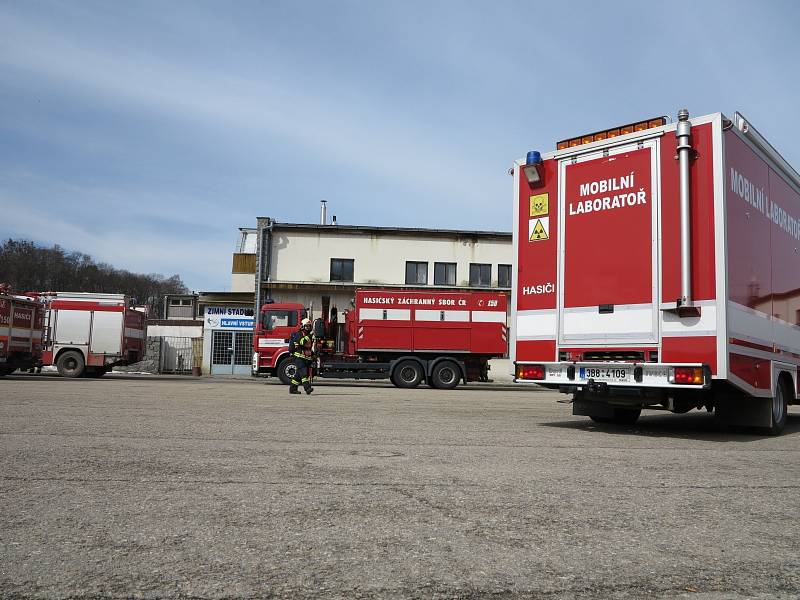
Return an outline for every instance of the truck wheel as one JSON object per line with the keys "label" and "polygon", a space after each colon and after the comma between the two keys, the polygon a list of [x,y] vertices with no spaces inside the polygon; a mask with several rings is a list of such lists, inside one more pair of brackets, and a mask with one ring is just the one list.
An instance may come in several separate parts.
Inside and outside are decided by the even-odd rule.
{"label": "truck wheel", "polygon": [[458,386],[461,378],[461,373],[459,367],[455,362],[447,360],[437,363],[431,374],[431,383],[433,387],[440,389],[452,389]]}
{"label": "truck wheel", "polygon": [[83,375],[85,368],[85,363],[82,354],[76,351],[67,351],[59,356],[56,366],[59,373],[62,377],[75,378]]}
{"label": "truck wheel", "polygon": [[297,371],[297,367],[293,360],[286,358],[281,361],[276,369],[278,377],[283,384],[290,385],[292,380],[295,376]]}
{"label": "truck wheel", "polygon": [[423,376],[423,372],[420,364],[413,360],[403,360],[395,366],[392,376],[392,381],[397,387],[404,388],[415,388],[421,383]]}
{"label": "truck wheel", "polygon": [[765,433],[772,435],[777,435],[781,434],[786,424],[788,411],[788,395],[783,380],[779,380],[776,389],[774,397],[772,399],[772,424],[769,428],[764,428]]}

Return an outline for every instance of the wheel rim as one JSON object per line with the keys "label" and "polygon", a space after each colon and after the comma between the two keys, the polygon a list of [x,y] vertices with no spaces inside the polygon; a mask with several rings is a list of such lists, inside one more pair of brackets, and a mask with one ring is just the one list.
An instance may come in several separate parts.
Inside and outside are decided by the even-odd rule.
{"label": "wheel rim", "polygon": [[297,371],[297,369],[296,365],[292,364],[290,364],[285,368],[284,372],[286,376],[290,379],[294,379],[296,375]]}
{"label": "wheel rim", "polygon": [[776,390],[776,393],[773,399],[773,423],[779,423],[783,420],[785,413],[784,393],[783,386],[779,384]]}
{"label": "wheel rim", "polygon": [[417,377],[417,370],[412,366],[409,365],[404,367],[400,370],[400,377],[403,381],[407,383],[411,383],[415,381]]}
{"label": "wheel rim", "polygon": [[442,384],[447,385],[452,384],[455,379],[455,370],[451,367],[447,366],[439,369],[439,378]]}
{"label": "wheel rim", "polygon": [[73,358],[69,357],[65,362],[66,368],[66,370],[71,372],[72,371],[76,370],[77,366],[77,361]]}

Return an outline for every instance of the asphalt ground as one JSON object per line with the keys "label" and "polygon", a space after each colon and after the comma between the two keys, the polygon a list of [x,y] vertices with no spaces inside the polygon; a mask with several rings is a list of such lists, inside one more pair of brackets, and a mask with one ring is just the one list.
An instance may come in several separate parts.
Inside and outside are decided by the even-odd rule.
{"label": "asphalt ground", "polygon": [[598,426],[556,401],[559,394],[505,386],[472,385],[452,391],[400,390],[382,384],[320,384],[311,396],[289,396],[285,387],[266,381],[110,376],[92,381],[21,375],[0,379],[0,598],[597,598],[686,598],[699,599],[800,597],[800,407],[792,407],[786,434],[774,438],[725,430],[704,412],[678,416],[649,412],[633,427]]}

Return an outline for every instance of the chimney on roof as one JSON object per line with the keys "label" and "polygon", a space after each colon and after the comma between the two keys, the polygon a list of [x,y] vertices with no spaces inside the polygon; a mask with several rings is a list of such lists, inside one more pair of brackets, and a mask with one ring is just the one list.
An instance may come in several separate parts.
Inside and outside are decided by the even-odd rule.
{"label": "chimney on roof", "polygon": [[320,225],[326,225],[327,219],[327,201],[325,200],[321,200],[320,217]]}
{"label": "chimney on roof", "polygon": [[333,215],[332,219],[332,223],[331,224],[335,226],[336,224],[337,226],[337,220],[336,215]]}

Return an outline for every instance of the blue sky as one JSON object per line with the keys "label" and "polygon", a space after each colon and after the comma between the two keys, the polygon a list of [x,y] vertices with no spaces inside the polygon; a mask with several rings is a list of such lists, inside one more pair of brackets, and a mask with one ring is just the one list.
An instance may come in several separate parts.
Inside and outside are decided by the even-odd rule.
{"label": "blue sky", "polygon": [[687,107],[693,115],[740,110],[794,166],[800,168],[800,79],[798,75],[800,2],[695,2],[687,12],[675,2],[378,2],[350,1],[124,2],[0,0],[0,235],[62,245],[134,272],[179,273],[194,290],[228,290],[237,226],[254,226],[256,216],[270,216],[284,222],[317,222],[321,198],[342,224],[505,230],[511,229],[511,163],[530,149],[551,150],[559,139]]}

